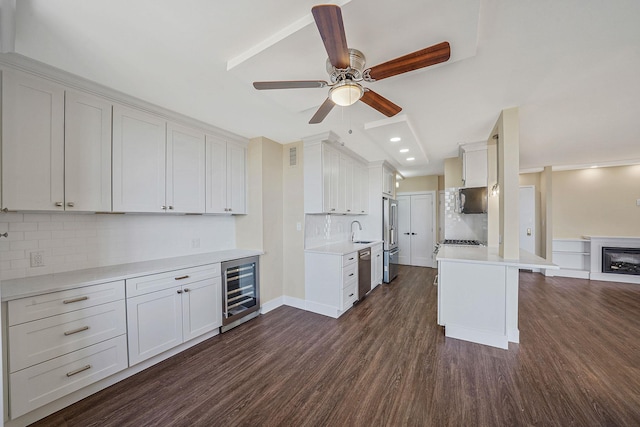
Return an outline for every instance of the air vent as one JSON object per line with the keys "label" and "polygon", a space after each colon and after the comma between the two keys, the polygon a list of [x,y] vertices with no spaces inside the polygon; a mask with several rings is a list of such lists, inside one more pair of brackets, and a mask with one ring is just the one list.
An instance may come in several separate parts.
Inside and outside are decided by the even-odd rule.
{"label": "air vent", "polygon": [[297,165],[297,147],[293,147],[289,149],[289,166],[292,167],[296,167]]}

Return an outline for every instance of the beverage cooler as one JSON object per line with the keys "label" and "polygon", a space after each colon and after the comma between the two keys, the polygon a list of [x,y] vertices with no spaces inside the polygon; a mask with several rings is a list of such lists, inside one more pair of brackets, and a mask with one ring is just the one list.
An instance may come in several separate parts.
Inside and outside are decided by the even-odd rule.
{"label": "beverage cooler", "polygon": [[246,321],[258,316],[260,307],[259,292],[259,256],[254,256],[221,263],[223,281],[222,285],[223,317],[221,332],[225,332],[230,329]]}

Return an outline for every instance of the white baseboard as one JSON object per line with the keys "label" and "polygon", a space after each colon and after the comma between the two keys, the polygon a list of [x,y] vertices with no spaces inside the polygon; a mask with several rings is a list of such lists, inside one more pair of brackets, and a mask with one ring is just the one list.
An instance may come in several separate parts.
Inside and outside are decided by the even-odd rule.
{"label": "white baseboard", "polygon": [[265,314],[283,305],[285,305],[285,296],[281,296],[261,304],[260,312],[261,314]]}
{"label": "white baseboard", "polygon": [[491,346],[504,349],[508,349],[508,339],[506,335],[496,334],[485,331],[476,330],[469,328],[448,323],[445,327],[445,336],[447,337],[454,338],[477,343]]}
{"label": "white baseboard", "polygon": [[590,279],[593,280],[606,281],[627,283],[640,284],[640,276],[610,273],[592,272],[590,275]]}
{"label": "white baseboard", "polygon": [[303,299],[298,298],[284,295],[284,305],[285,305],[303,310],[306,310],[306,301]]}
{"label": "white baseboard", "polygon": [[590,274],[588,271],[584,270],[561,269],[560,269],[556,270],[554,270],[553,275],[555,276],[575,278],[585,279],[589,279]]}

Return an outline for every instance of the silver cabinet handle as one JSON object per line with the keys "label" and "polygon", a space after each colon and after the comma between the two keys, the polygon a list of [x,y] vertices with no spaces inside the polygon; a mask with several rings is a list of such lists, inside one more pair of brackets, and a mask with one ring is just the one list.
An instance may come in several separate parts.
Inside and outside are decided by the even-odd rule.
{"label": "silver cabinet handle", "polygon": [[64,335],[67,336],[81,332],[89,329],[89,326],[84,326],[73,330],[64,332]]}
{"label": "silver cabinet handle", "polygon": [[87,365],[83,367],[73,371],[66,373],[66,377],[70,377],[77,374],[87,370],[91,368],[91,365]]}
{"label": "silver cabinet handle", "polygon": [[63,206],[63,202],[55,202],[55,206],[57,207],[61,207]]}
{"label": "silver cabinet handle", "polygon": [[189,288],[185,288],[184,291],[184,292],[188,292],[191,290]]}
{"label": "silver cabinet handle", "polygon": [[351,212],[351,210],[349,209],[347,209],[347,212]]}
{"label": "silver cabinet handle", "polygon": [[349,277],[353,276],[354,274],[355,273],[351,273],[350,275],[349,273]]}
{"label": "silver cabinet handle", "polygon": [[162,211],[163,210],[166,210],[168,208],[165,206],[161,206]]}
{"label": "silver cabinet handle", "polygon": [[8,238],[8,232],[7,232],[0,234],[0,237],[3,237]]}
{"label": "silver cabinet handle", "polygon": [[190,277],[189,275],[186,275],[182,276],[174,278],[174,280],[182,280],[186,279]]}
{"label": "silver cabinet handle", "polygon": [[67,205],[69,207],[74,207],[75,205],[75,203],[73,202],[68,202]]}
{"label": "silver cabinet handle", "polygon": [[355,294],[353,293],[352,293],[348,296],[351,297]]}
{"label": "silver cabinet handle", "polygon": [[182,294],[183,291],[181,290],[177,290],[178,295],[179,294]]}
{"label": "silver cabinet handle", "polygon": [[87,296],[81,296],[83,297],[79,297],[67,300],[63,300],[63,304],[68,304],[83,301],[87,300],[90,298]]}
{"label": "silver cabinet handle", "polygon": [[330,211],[335,211],[336,209],[335,208],[331,208]]}
{"label": "silver cabinet handle", "polygon": [[170,210],[174,210],[174,207],[173,206],[169,206],[168,209]]}
{"label": "silver cabinet handle", "polygon": [[229,208],[228,211],[231,212],[232,212],[232,208]]}

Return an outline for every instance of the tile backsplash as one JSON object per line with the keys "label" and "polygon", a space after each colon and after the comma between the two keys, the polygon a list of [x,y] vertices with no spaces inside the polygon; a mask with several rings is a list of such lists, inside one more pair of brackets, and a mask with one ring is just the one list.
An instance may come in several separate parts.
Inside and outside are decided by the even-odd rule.
{"label": "tile backsplash", "polygon": [[[307,214],[305,217],[305,248],[310,248],[332,243],[351,240],[351,225],[354,220],[360,221],[364,228],[363,217],[354,215],[327,215]],[[359,238],[360,231],[356,225],[352,226],[356,234],[356,238]]]}
{"label": "tile backsplash", "polygon": [[488,218],[487,214],[461,214],[456,211],[456,200],[458,188],[449,188],[445,190],[445,213],[444,226],[446,239],[461,239],[478,240],[486,243],[488,234]]}
{"label": "tile backsplash", "polygon": [[[57,213],[0,213],[0,233],[9,232],[8,238],[0,238],[0,280],[4,280],[102,266],[158,259],[235,248],[235,218],[225,216],[121,215]],[[30,257],[33,252],[42,254],[44,267],[31,267]]]}

